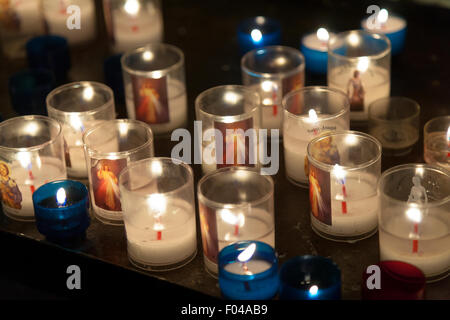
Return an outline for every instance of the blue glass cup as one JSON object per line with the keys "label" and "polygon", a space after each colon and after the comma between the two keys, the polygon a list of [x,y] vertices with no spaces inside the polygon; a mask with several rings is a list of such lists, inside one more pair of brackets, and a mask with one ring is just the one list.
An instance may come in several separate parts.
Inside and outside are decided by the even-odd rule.
{"label": "blue glass cup", "polygon": [[55,87],[55,83],[53,75],[48,69],[32,69],[30,70],[23,70],[12,75],[9,79],[9,91],[12,107],[20,115],[47,115],[45,98],[51,91]]}
{"label": "blue glass cup", "polygon": [[281,25],[279,21],[271,18],[260,16],[259,16],[246,19],[239,24],[237,30],[239,47],[241,54],[245,54],[247,52],[256,48],[260,48],[266,46],[277,45],[281,44]]}
{"label": "blue glass cup", "polygon": [[46,68],[52,71],[57,82],[58,83],[64,82],[67,77],[67,73],[70,68],[70,60],[69,47],[66,38],[54,35],[44,35],[42,36],[34,37],[27,42],[26,47],[28,63],[30,68]]}
{"label": "blue glass cup", "polygon": [[295,257],[283,264],[280,270],[280,299],[285,300],[339,300],[341,297],[341,272],[337,265],[330,259],[319,256],[304,255]]}
{"label": "blue glass cup", "polygon": [[37,228],[39,232],[47,237],[47,239],[55,241],[66,241],[84,237],[86,230],[90,224],[89,209],[89,200],[88,191],[85,185],[77,181],[69,180],[58,180],[43,185],[36,190],[33,194],[33,201]]}
{"label": "blue glass cup", "polygon": [[220,251],[218,259],[219,269],[219,286],[225,299],[242,300],[264,300],[271,299],[277,294],[279,286],[278,269],[278,260],[274,250],[270,245],[259,241],[240,241],[227,246]]}

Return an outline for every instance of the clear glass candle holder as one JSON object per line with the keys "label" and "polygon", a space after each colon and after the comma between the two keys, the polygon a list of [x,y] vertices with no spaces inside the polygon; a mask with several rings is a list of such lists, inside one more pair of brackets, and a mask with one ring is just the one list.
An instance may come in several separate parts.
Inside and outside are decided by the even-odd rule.
{"label": "clear glass candle holder", "polygon": [[317,87],[313,86],[294,91],[288,94],[283,100],[284,113],[283,128],[283,144],[286,174],[288,180],[297,185],[303,187],[307,187],[309,182],[308,177],[308,171],[307,146],[309,141],[315,137],[325,132],[339,130],[349,130],[349,102],[347,96],[340,91],[326,87]]}
{"label": "clear glass candle holder", "polygon": [[340,300],[341,296],[341,272],[338,266],[330,259],[319,256],[306,255],[294,257],[283,264],[280,270],[280,291],[279,296],[280,300]]}
{"label": "clear glass candle holder", "polygon": [[347,92],[350,102],[351,120],[358,121],[367,121],[367,110],[369,105],[374,101],[380,98],[388,97],[390,93],[390,75],[391,47],[389,39],[386,36],[361,30],[354,30],[336,34],[328,41],[328,86]]}
{"label": "clear glass candle holder", "polygon": [[248,86],[259,93],[261,100],[260,110],[261,128],[266,129],[281,129],[283,117],[282,102],[282,97],[289,92],[304,87],[304,81],[305,64],[303,54],[296,49],[284,46],[271,46],[253,50],[244,55],[241,61],[242,80],[244,85]]}
{"label": "clear glass candle holder", "polygon": [[[49,34],[56,35],[66,38],[70,45],[76,45],[86,43],[93,40],[97,34],[96,8],[94,0],[65,0],[61,1],[47,0],[42,0],[42,10],[45,20],[45,24]],[[82,16],[79,20],[80,26],[76,25],[76,20],[70,17],[77,12]]]}
{"label": "clear glass candle holder", "polygon": [[437,117],[430,120],[425,124],[424,129],[424,158],[426,163],[430,164],[434,164],[443,168],[450,170],[450,115],[448,116]]}
{"label": "clear glass candle holder", "polygon": [[185,84],[184,55],[180,49],[174,46],[166,44],[151,44],[128,52],[123,55],[121,60],[125,90],[127,110],[129,118],[139,120],[148,123],[155,134],[167,134],[177,128],[185,126],[187,121],[187,100]]}
{"label": "clear glass candle holder", "polygon": [[84,132],[103,121],[115,119],[115,113],[114,98],[112,90],[108,87],[100,83],[84,81],[71,83],[58,87],[49,94],[46,99],[48,115],[61,123],[65,142],[65,156],[67,171],[68,175],[77,178],[88,178],[82,138]]}
{"label": "clear glass candle holder", "polygon": [[170,158],[152,158],[138,161],[124,169],[119,178],[120,193],[127,239],[129,259],[133,265],[146,270],[155,271],[160,271],[178,268],[190,262],[195,256],[197,251],[195,205],[193,179],[193,172],[190,166]]}
{"label": "clear glass candle holder", "polygon": [[383,154],[398,156],[404,155],[409,153],[417,142],[419,138],[420,108],[419,104],[413,100],[405,97],[389,97],[376,100],[369,105],[368,114],[369,133],[380,141],[383,148]]}
{"label": "clear glass candle holder", "polygon": [[158,43],[162,41],[163,37],[163,19],[160,0],[103,0],[103,6],[106,26],[112,50],[117,53],[122,53],[126,51],[152,43]]}
{"label": "clear glass candle holder", "polygon": [[45,183],[66,178],[66,169],[64,159],[64,146],[61,126],[56,120],[43,116],[22,116],[0,122],[0,188],[4,213],[12,219],[22,221],[35,221],[32,195],[35,190]]}
{"label": "clear glass candle holder", "polygon": [[377,231],[377,214],[379,210],[379,206],[376,186],[381,173],[381,145],[375,138],[364,133],[353,131],[337,131],[327,133],[313,139],[308,145],[307,149],[309,165],[309,182],[312,229],[319,235],[325,238],[336,241],[354,242],[369,237]]}
{"label": "clear glass candle holder", "polygon": [[204,261],[207,271],[216,276],[218,272],[218,254],[225,246],[241,240],[257,240],[275,247],[274,204],[273,194],[274,190],[273,180],[270,176],[262,175],[252,168],[240,167],[227,167],[215,171],[203,177],[198,184],[198,196],[200,219],[204,257]]}
{"label": "clear glass candle holder", "polygon": [[380,260],[395,260],[409,263],[421,269],[429,281],[438,280],[448,276],[450,268],[450,175],[449,171],[435,166],[424,164],[406,164],[391,168],[383,173],[378,185],[378,190],[380,198],[379,234],[380,252]]}
{"label": "clear glass candle holder", "polygon": [[278,268],[278,258],[273,248],[269,245],[263,242],[257,241],[242,241],[229,245],[221,250],[219,254],[219,284],[222,294],[225,299],[241,300],[268,300],[274,298],[277,294],[279,285]]}
{"label": "clear glass candle holder", "polygon": [[144,123],[139,121],[126,119],[113,120],[105,121],[86,131],[83,136],[86,164],[88,172],[91,200],[95,215],[101,222],[114,225],[123,225],[122,208],[120,200],[119,185],[118,179],[121,171],[131,163],[143,159],[154,156],[153,134],[150,127]]}
{"label": "clear glass candle holder", "polygon": [[260,123],[259,110],[259,106],[260,100],[257,92],[244,86],[236,85],[225,85],[211,88],[201,93],[196,99],[195,104],[197,121],[201,121],[201,131],[199,135],[200,143],[199,141],[203,173],[208,173],[217,169],[229,166],[244,166],[255,167],[259,166],[257,154],[258,146],[258,131]]}
{"label": "clear glass candle holder", "polygon": [[25,57],[25,44],[32,36],[36,36],[44,33],[44,22],[40,8],[41,0],[11,1],[2,1],[0,5],[0,35],[2,46],[5,56],[12,59]]}

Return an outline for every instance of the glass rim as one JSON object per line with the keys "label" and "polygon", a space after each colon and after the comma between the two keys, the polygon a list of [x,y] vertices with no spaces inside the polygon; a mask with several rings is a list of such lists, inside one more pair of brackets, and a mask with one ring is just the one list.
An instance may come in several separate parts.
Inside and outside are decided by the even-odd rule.
{"label": "glass rim", "polygon": [[119,188],[121,187],[128,193],[134,193],[128,188],[124,186],[122,177],[125,173],[129,173],[133,169],[145,163],[152,163],[155,161],[170,163],[174,165],[181,166],[188,174],[188,179],[181,185],[175,189],[170,191],[164,192],[158,192],[148,193],[144,195],[139,193],[139,196],[146,198],[153,194],[159,194],[167,196],[174,194],[189,188],[192,186],[192,189],[194,189],[194,178],[193,170],[190,165],[180,160],[175,158],[163,157],[151,157],[132,162],[123,169],[119,175]]}
{"label": "glass rim", "polygon": [[[202,177],[198,182],[197,187],[197,191],[198,201],[203,203],[209,207],[217,208],[217,209],[226,207],[232,209],[246,207],[254,207],[270,199],[274,194],[274,185],[273,178],[268,175],[262,175],[255,169],[250,167],[240,166],[231,166],[218,169],[214,171],[210,172]],[[248,171],[259,176],[264,179],[269,183],[270,187],[270,191],[258,199],[237,204],[233,204],[215,201],[210,199],[204,195],[201,189],[202,185],[213,176],[227,171]]]}
{"label": "glass rim", "polygon": [[[151,43],[144,46],[138,48],[132,49],[128,51],[123,54],[120,60],[123,71],[126,71],[127,73],[139,76],[143,76],[149,78],[161,78],[169,73],[174,70],[180,68],[184,65],[184,55],[183,51],[179,48],[173,45],[164,43]],[[147,71],[134,69],[129,66],[127,62],[128,58],[133,55],[140,54],[145,51],[150,49],[154,49],[156,48],[165,48],[170,50],[178,55],[178,61],[171,65],[165,68],[155,70]]]}
{"label": "glass rim", "polygon": [[[80,181],[68,179],[62,179],[58,180],[54,180],[46,183],[38,187],[32,195],[32,198],[34,205],[40,208],[46,208],[44,209],[51,211],[49,212],[56,213],[61,211],[59,210],[66,210],[86,200],[86,197],[89,197],[89,191],[87,187],[82,183]],[[39,202],[35,201],[34,202],[35,196],[37,197],[39,190],[41,190],[40,192],[44,192],[43,190],[47,191],[48,185],[52,184],[60,184],[62,183],[69,184],[69,186],[75,186],[80,188],[78,189],[82,192],[83,198],[78,201],[77,201],[70,205],[68,205],[62,208],[56,208],[44,207],[39,204]],[[63,187],[62,185],[61,188]]]}
{"label": "glass rim", "polygon": [[429,134],[427,130],[429,126],[430,126],[436,122],[440,120],[447,119],[448,124],[449,122],[449,128],[450,126],[450,115],[449,115],[440,116],[434,117],[427,121],[425,125],[424,126],[424,134]]}
{"label": "glass rim", "polygon": [[[281,29],[281,24],[279,20],[263,15],[258,15],[256,16],[248,17],[242,20],[238,25],[238,32],[243,34],[247,34],[245,27],[252,26],[253,21],[258,24],[259,27],[263,26],[268,25],[272,26],[276,28]],[[257,21],[255,21],[259,18],[264,18],[264,22],[262,23],[257,23]],[[272,34],[280,32],[279,30],[275,30],[275,31],[267,33],[265,34]]]}
{"label": "glass rim", "polygon": [[[265,46],[260,48],[256,48],[246,53],[241,59],[241,67],[242,71],[253,77],[268,79],[273,78],[284,78],[301,72],[305,70],[305,60],[304,56],[300,51],[295,48],[290,47],[281,45],[274,45],[270,46]],[[301,63],[296,67],[288,71],[282,72],[273,73],[267,72],[259,72],[252,69],[246,66],[246,63],[249,58],[258,54],[259,51],[284,52],[289,52],[295,55],[301,59]]]}
{"label": "glass rim", "polygon": [[282,106],[284,111],[286,111],[288,116],[292,118],[301,120],[309,118],[308,114],[301,115],[297,115],[288,110],[287,102],[290,98],[303,92],[316,91],[331,92],[340,96],[344,98],[345,104],[339,112],[332,114],[328,117],[320,118],[320,121],[326,121],[331,120],[337,118],[346,113],[350,112],[350,103],[346,94],[342,90],[325,86],[307,86],[302,88],[292,91],[285,95],[282,100]]}
{"label": "glass rim", "polygon": [[27,147],[19,147],[21,148],[13,147],[6,147],[0,144],[0,150],[5,151],[16,152],[35,151],[40,150],[49,145],[55,143],[58,138],[62,135],[62,127],[60,123],[56,120],[52,118],[46,116],[38,115],[26,115],[24,116],[20,116],[8,119],[0,122],[0,128],[8,124],[18,121],[26,121],[37,120],[43,122],[49,123],[57,128],[58,131],[56,135],[48,140],[38,145]]}
{"label": "glass rim", "polygon": [[[388,123],[397,122],[401,122],[410,120],[416,117],[419,117],[420,113],[420,106],[418,102],[410,98],[401,96],[389,96],[391,97],[386,97],[380,98],[370,103],[368,107],[368,117],[369,121],[370,119],[374,120],[378,122],[384,122]],[[385,119],[381,119],[377,117],[371,117],[372,113],[371,112],[377,102],[378,103],[384,101],[388,101],[391,100],[400,100],[409,102],[413,107],[414,105],[414,113],[411,115],[401,119],[389,120]]]}
{"label": "glass rim", "polygon": [[357,171],[369,167],[377,162],[381,160],[382,152],[382,146],[380,142],[374,137],[370,135],[363,132],[350,130],[338,130],[334,131],[329,131],[322,134],[314,138],[308,143],[307,150],[308,161],[315,165],[317,167],[330,173],[335,165],[325,164],[313,158],[310,151],[311,146],[316,143],[320,140],[331,136],[344,135],[354,135],[372,142],[376,146],[378,151],[376,157],[365,162],[361,164],[348,167],[350,166],[338,165],[346,171]]}
{"label": "glass rim", "polygon": [[[377,189],[380,195],[386,198],[390,201],[397,204],[402,205],[407,205],[406,201],[399,200],[392,197],[384,192],[382,188],[387,177],[391,175],[400,171],[411,169],[415,169],[420,168],[435,171],[446,176],[450,179],[450,172],[447,170],[438,166],[429,164],[421,163],[410,163],[406,164],[403,164],[392,167],[383,172],[380,177],[378,182]],[[419,208],[432,208],[440,206],[450,201],[450,195],[448,195],[441,200],[430,203],[424,204],[415,204]]]}
{"label": "glass rim", "polygon": [[[98,156],[106,158],[112,156],[124,156],[133,153],[135,153],[153,144],[154,136],[150,126],[143,122],[138,120],[128,119],[115,119],[104,121],[89,129],[85,131],[82,137],[84,148],[88,153],[92,153],[92,155]],[[132,125],[144,128],[149,134],[149,138],[146,142],[141,145],[136,147],[129,150],[113,152],[101,152],[86,143],[86,139],[94,132],[100,128],[107,126],[116,125],[123,123],[128,125]],[[91,154],[88,155],[91,157]]]}
{"label": "glass rim", "polygon": [[[68,114],[71,115],[93,115],[100,112],[105,110],[112,104],[114,104],[114,94],[112,89],[108,86],[102,83],[94,81],[77,81],[66,84],[60,86],[56,88],[49,93],[46,98],[46,103],[47,109],[57,114],[62,115]],[[51,104],[50,101],[53,97],[69,89],[77,88],[82,87],[88,87],[88,86],[97,88],[106,92],[109,96],[108,101],[101,105],[92,109],[84,111],[64,111]]]}
{"label": "glass rim", "polygon": [[[371,32],[364,30],[358,29],[360,30],[354,29],[356,30],[351,30],[338,33],[335,34],[334,37],[330,37],[327,46],[329,56],[333,56],[334,58],[349,61],[356,61],[362,57],[367,57],[373,60],[378,60],[387,56],[391,53],[391,43],[389,39],[386,35],[379,33]],[[334,53],[332,49],[332,45],[339,39],[347,36],[347,35],[352,34],[365,35],[378,40],[382,40],[387,43],[387,48],[383,50],[379,53],[370,55],[363,55],[356,57],[349,57],[340,54]]]}
{"label": "glass rim", "polygon": [[[195,110],[208,117],[211,117],[218,120],[223,120],[229,117],[236,117],[239,121],[244,119],[253,117],[254,112],[259,108],[260,101],[260,97],[256,90],[250,88],[243,85],[219,85],[221,86],[216,86],[205,90],[198,95],[195,100]],[[233,91],[230,89],[237,89],[241,92],[245,92],[254,96],[257,100],[253,107],[249,111],[236,115],[217,115],[206,111],[200,106],[200,102],[204,97],[209,95],[213,92],[218,91],[218,92],[222,91],[224,92],[228,90]]]}

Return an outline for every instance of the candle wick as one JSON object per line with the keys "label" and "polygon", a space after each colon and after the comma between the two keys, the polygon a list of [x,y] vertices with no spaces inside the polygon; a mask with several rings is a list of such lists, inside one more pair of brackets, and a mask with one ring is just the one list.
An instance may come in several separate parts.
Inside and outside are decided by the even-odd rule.
{"label": "candle wick", "polygon": [[236,224],[234,230],[234,235],[237,235],[235,236],[239,235],[239,226],[240,225]]}

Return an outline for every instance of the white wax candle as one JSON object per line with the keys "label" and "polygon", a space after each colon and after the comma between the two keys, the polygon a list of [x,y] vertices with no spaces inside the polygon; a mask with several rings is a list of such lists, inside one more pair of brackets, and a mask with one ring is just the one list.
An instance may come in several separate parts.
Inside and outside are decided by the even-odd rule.
{"label": "white wax candle", "polygon": [[302,38],[302,42],[305,47],[318,51],[323,52],[327,52],[328,50],[328,39],[335,35],[333,34],[335,33],[328,33],[328,37],[324,37],[323,39],[319,39],[317,33],[311,33]]}
{"label": "white wax candle", "polygon": [[[435,276],[443,273],[450,269],[450,235],[447,223],[429,215],[419,224],[419,231],[418,252],[413,253],[412,246],[413,248],[412,239],[408,238],[413,229],[413,222],[402,216],[397,215],[385,222],[384,226],[380,227],[379,233],[380,249],[380,260],[394,260],[403,261],[414,265],[423,271],[427,277]],[[439,216],[444,217],[447,212],[440,212]]]}
{"label": "white wax candle", "polygon": [[271,268],[271,264],[268,261],[262,260],[253,259],[245,263],[245,267],[244,269],[244,264],[241,262],[235,262],[227,264],[224,268],[227,271],[231,273],[242,275],[246,275],[255,274],[261,273]]}
{"label": "white wax candle", "polygon": [[48,27],[49,33],[61,36],[66,38],[70,44],[79,44],[93,39],[96,34],[96,29],[95,6],[93,0],[83,0],[76,3],[76,5],[79,5],[81,10],[80,29],[69,29],[67,26],[67,20],[71,17],[66,11],[67,6],[71,4],[65,4],[65,1],[52,1],[50,5],[44,5],[44,16]]}
{"label": "white wax candle", "polygon": [[19,33],[25,35],[37,34],[43,31],[43,24],[41,12],[40,7],[40,1],[36,0],[25,0],[27,1],[19,0],[10,0],[10,7],[14,12],[19,23],[20,27]]}
{"label": "white wax candle", "polygon": [[[274,217],[266,211],[261,209],[252,209],[250,214],[246,214],[244,223],[241,227],[240,225],[237,234],[235,234],[235,225],[227,223],[219,216],[217,216],[217,222],[218,242],[219,252],[225,247],[237,241],[244,240],[256,240],[266,243],[275,248],[275,238]],[[215,273],[218,273],[218,265],[205,257],[204,261],[207,268]],[[239,214],[239,212],[234,212],[234,214]]]}
{"label": "white wax candle", "polygon": [[[282,103],[282,87],[281,81],[266,80],[262,82],[251,86],[251,88],[259,93],[261,101],[261,107],[260,111],[261,117],[261,128],[266,129],[281,129],[283,112]],[[270,130],[268,133],[270,134]]]}
{"label": "white wax candle", "polygon": [[[168,80],[168,99],[169,119],[168,123],[150,124],[154,134],[161,134],[166,133],[178,128],[185,126],[187,121],[187,99],[185,86],[179,80]],[[126,97],[127,111],[129,118],[136,119],[136,110],[133,97],[133,92],[131,83],[126,86]]]}
{"label": "white wax candle", "polygon": [[33,160],[31,170],[33,179],[30,178],[29,169],[23,167],[19,161],[14,161],[10,166],[10,178],[14,180],[20,191],[22,196],[21,209],[17,209],[4,205],[3,204],[3,209],[6,213],[16,217],[17,219],[32,220],[34,219],[34,210],[32,196],[32,186],[36,190],[42,185],[51,181],[57,180],[66,179],[66,176],[63,163],[59,159],[47,157],[40,157],[38,162]]}
{"label": "white wax candle", "polygon": [[[319,230],[331,235],[340,236],[358,236],[372,231],[376,229],[378,222],[377,216],[379,209],[379,202],[376,190],[377,179],[374,175],[364,174],[355,175],[348,171],[345,180],[346,197],[343,197],[342,184],[336,181],[332,174],[331,177],[331,202],[332,224],[328,225],[323,223],[312,216],[311,219],[312,225]],[[347,212],[343,214],[342,205],[343,200],[346,202],[346,208]]]}
{"label": "white wax candle", "polygon": [[[350,119],[358,121],[367,120],[367,108],[373,101],[390,95],[390,76],[386,69],[370,65],[370,61],[368,61],[369,65],[367,70],[363,71],[360,70],[360,78],[364,93],[363,95],[364,105],[364,111],[354,111],[350,107]],[[349,95],[350,102],[352,102],[353,89],[351,84],[349,82],[353,76],[353,72],[358,69],[356,66],[352,68],[346,67],[335,68],[332,72],[328,74],[328,84],[331,88],[335,88],[341,90]]]}
{"label": "white wax candle", "polygon": [[194,211],[193,206],[184,201],[178,201],[167,206],[164,213],[161,215],[160,222],[164,228],[161,232],[161,240],[157,240],[157,231],[154,230],[155,222],[155,217],[147,213],[147,209],[136,208],[134,212],[125,211],[124,215],[128,246],[128,253],[131,259],[144,265],[167,265],[176,263],[188,258],[193,255],[197,248],[196,239],[196,228]]}
{"label": "white wax candle", "polygon": [[447,134],[450,130],[446,132],[443,131],[430,133],[426,138],[424,149],[424,158],[426,163],[430,164],[434,164],[444,168],[450,171],[450,141]]}
{"label": "white wax candle", "polygon": [[307,146],[310,140],[326,131],[345,130],[349,130],[349,122],[348,117],[344,117],[331,120],[320,120],[330,115],[323,114],[322,116],[320,113],[317,117],[317,121],[313,122],[308,118],[300,119],[296,121],[289,119],[285,119],[286,124],[283,127],[283,135],[284,139],[283,143],[286,173],[288,177],[297,182],[308,184],[308,178],[305,164],[305,160],[307,156]]}
{"label": "white wax candle", "polygon": [[406,22],[403,18],[396,16],[389,15],[388,20],[382,23],[380,22],[377,24],[374,23],[373,26],[369,26],[367,22],[369,21],[367,19],[363,20],[362,25],[364,29],[370,31],[384,34],[388,34],[396,32],[401,30],[405,28],[406,26]]}
{"label": "white wax candle", "polygon": [[160,12],[154,8],[152,4],[148,4],[148,9],[142,9],[135,15],[128,13],[123,9],[118,9],[113,12],[113,28],[114,46],[113,48],[115,52],[123,52],[151,43],[157,43],[162,41],[163,33],[163,22]]}

